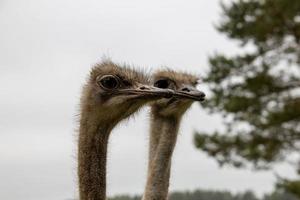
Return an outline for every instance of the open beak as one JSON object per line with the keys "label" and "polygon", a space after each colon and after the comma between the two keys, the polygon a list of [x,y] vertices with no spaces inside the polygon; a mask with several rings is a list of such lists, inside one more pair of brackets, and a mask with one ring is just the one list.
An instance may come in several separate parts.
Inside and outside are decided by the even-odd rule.
{"label": "open beak", "polygon": [[177,98],[184,99],[188,99],[196,101],[200,101],[201,102],[205,100],[205,93],[202,92],[193,87],[189,86],[191,87],[183,87],[185,88],[174,92],[174,94],[173,96]]}
{"label": "open beak", "polygon": [[173,97],[174,93],[174,91],[169,89],[161,89],[156,87],[144,85],[141,85],[135,89],[122,89],[117,92],[117,94],[119,94],[131,96],[131,95],[137,97],[135,98],[148,99],[154,99],[165,98],[169,98]]}

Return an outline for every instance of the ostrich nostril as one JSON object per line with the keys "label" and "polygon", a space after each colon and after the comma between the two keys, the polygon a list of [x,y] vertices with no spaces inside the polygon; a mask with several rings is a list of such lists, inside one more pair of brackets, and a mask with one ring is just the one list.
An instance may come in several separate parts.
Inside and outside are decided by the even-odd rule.
{"label": "ostrich nostril", "polygon": [[144,86],[142,86],[138,89],[143,90],[148,90],[150,89]]}
{"label": "ostrich nostril", "polygon": [[186,92],[190,92],[190,89],[185,87],[185,88],[182,89],[182,91]]}

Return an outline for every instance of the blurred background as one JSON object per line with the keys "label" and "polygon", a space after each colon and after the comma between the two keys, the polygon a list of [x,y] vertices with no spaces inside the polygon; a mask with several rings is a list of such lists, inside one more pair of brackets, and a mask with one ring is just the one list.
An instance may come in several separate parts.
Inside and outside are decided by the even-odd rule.
{"label": "blurred background", "polygon": [[[0,7],[0,176],[0,199],[14,200],[21,199],[35,200],[74,199],[78,197],[76,171],[76,150],[79,100],[81,88],[91,67],[105,56],[120,64],[125,63],[141,68],[154,70],[163,66],[198,74],[201,78],[200,89],[207,93],[207,101],[203,104],[194,104],[183,120],[173,160],[170,190],[179,192],[171,194],[171,199],[198,199],[239,200],[276,199],[296,200],[300,198],[299,162],[300,142],[300,2],[293,0],[260,0],[220,1],[146,0],[50,0],[0,0]],[[123,123],[111,134],[108,157],[108,196],[141,194],[145,187],[149,122],[148,107],[133,118]],[[114,199],[131,199],[127,196],[119,196]]]}

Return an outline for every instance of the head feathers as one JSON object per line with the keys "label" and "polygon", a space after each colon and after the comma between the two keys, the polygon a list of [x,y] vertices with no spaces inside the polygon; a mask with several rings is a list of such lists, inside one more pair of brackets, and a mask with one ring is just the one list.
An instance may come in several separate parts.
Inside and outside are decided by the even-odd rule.
{"label": "head feathers", "polygon": [[130,66],[126,65],[121,65],[114,63],[111,61],[103,61],[103,62],[96,64],[92,69],[90,73],[90,82],[94,82],[99,75],[108,75],[108,74],[117,76],[124,80],[126,80],[132,83],[138,82],[139,83],[149,83],[150,81],[149,77],[142,72],[132,68]]}
{"label": "head feathers", "polygon": [[164,78],[172,80],[179,84],[190,84],[194,86],[196,85],[199,79],[197,76],[185,72],[181,72],[175,71],[171,69],[166,69],[162,70],[159,70],[155,72],[152,76],[154,80],[154,81],[160,79],[164,79]]}

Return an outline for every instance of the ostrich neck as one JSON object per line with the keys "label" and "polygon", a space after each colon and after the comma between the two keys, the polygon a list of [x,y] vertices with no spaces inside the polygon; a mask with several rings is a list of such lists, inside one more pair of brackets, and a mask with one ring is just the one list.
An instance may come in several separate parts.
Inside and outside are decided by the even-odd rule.
{"label": "ostrich neck", "polygon": [[80,122],[79,140],[78,147],[78,166],[79,186],[80,200],[106,200],[106,168],[107,152],[108,140],[112,127],[106,126],[104,122],[99,121],[97,122],[90,117],[87,117],[83,115]]}
{"label": "ostrich neck", "polygon": [[151,125],[150,136],[149,155],[148,170],[146,187],[144,195],[142,200],[164,200],[167,198],[169,183],[172,154],[176,143],[177,137],[180,121],[180,117],[163,117],[157,114],[152,113]]}

